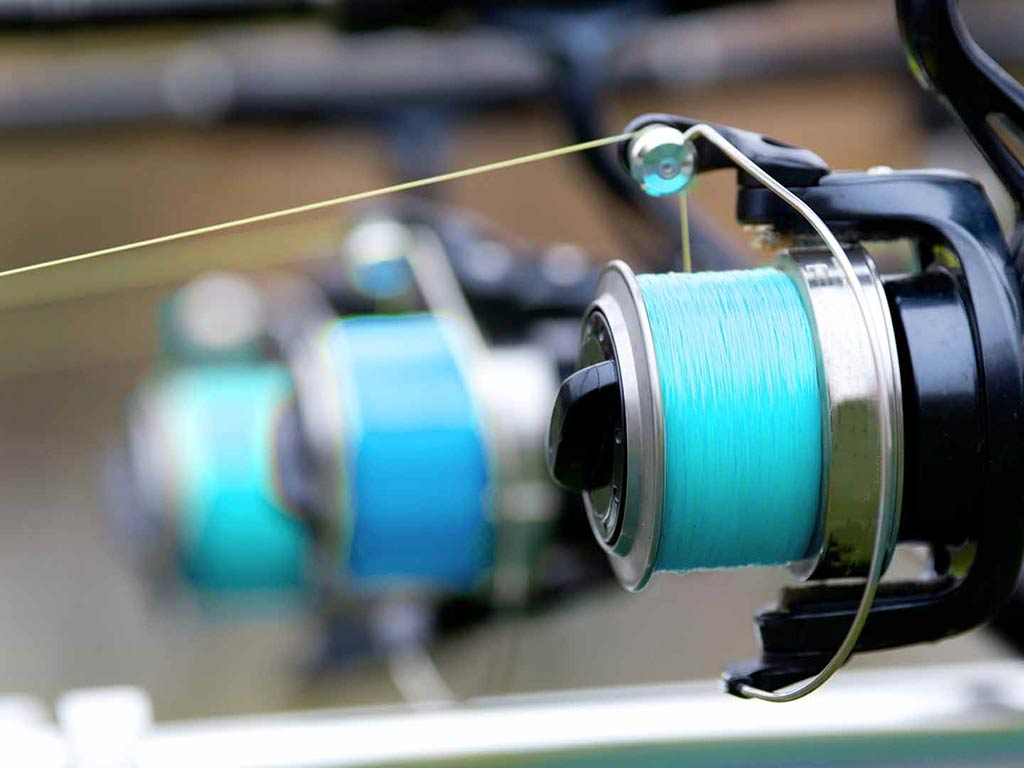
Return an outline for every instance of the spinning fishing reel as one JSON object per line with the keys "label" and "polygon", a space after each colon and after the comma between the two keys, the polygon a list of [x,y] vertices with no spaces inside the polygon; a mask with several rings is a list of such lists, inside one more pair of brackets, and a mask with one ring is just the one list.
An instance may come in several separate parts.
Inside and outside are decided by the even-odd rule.
{"label": "spinning fishing reel", "polygon": [[[582,493],[593,530],[625,587],[641,589],[654,572],[785,563],[807,584],[785,589],[779,602],[754,617],[763,653],[759,661],[727,667],[724,676],[729,693],[775,701],[791,701],[819,686],[854,653],[938,640],[986,623],[1008,599],[1017,583],[1024,544],[1020,474],[1024,469],[1024,375],[1020,236],[1008,245],[978,182],[950,171],[832,171],[816,154],[752,133],[666,115],[651,115],[635,121],[620,160],[649,194],[680,194],[698,174],[735,166],[738,171],[737,219],[785,246],[771,267],[734,272],[635,276],[621,263],[606,270],[582,325],[580,370],[564,381],[555,405],[549,436],[549,467],[559,484]],[[952,3],[900,0],[896,7],[916,74],[952,108],[1020,205],[1024,197],[1024,171],[1005,136],[1024,125],[1024,90],[974,45]],[[931,552],[931,573],[915,580],[879,581],[899,544],[924,544]],[[872,243],[909,240],[920,263],[920,271],[880,276],[871,257]]]}

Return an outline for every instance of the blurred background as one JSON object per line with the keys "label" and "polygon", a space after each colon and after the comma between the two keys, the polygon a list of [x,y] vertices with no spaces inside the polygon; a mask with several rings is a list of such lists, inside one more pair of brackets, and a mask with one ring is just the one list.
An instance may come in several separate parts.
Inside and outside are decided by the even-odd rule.
{"label": "blurred background", "polygon": [[[901,52],[889,0],[780,0],[776,2],[697,3],[675,15],[637,14],[608,41],[604,29],[515,16],[477,25],[474,17],[368,19],[363,29],[318,18],[181,21],[143,26],[89,24],[53,31],[0,16],[0,268],[10,268],[573,143],[563,90],[574,78],[599,80],[600,129],[610,134],[644,111],[672,112],[753,130],[814,150],[836,168],[941,165],[987,175],[973,148],[914,84]],[[400,696],[381,660],[370,657],[320,669],[315,662],[322,641],[318,619],[305,610],[214,611],[186,591],[158,591],[119,549],[111,528],[105,481],[111,448],[123,433],[125,404],[158,355],[157,308],[178,285],[210,269],[311,271],[312,257],[332,253],[354,209],[344,208],[288,221],[0,280],[0,485],[5,490],[0,539],[0,691],[50,698],[72,687],[129,683],[149,690],[159,719],[396,701]],[[450,632],[432,651],[438,668],[458,696],[714,677],[723,662],[755,654],[750,612],[772,598],[787,574],[768,569],[658,578],[644,593],[631,596],[609,581],[560,601],[558,607]],[[615,257],[650,266],[643,222],[629,221],[577,156],[451,182],[429,191],[433,198],[482,218],[517,240],[537,245],[523,259],[572,242],[597,265]],[[1024,8],[1012,0],[964,0],[975,37],[1004,65],[1019,74]],[[992,635],[979,632],[941,644],[857,659],[858,666],[1008,656],[1012,652]],[[726,174],[703,184],[693,198],[728,243],[744,248],[750,237],[731,222],[733,179]]]}

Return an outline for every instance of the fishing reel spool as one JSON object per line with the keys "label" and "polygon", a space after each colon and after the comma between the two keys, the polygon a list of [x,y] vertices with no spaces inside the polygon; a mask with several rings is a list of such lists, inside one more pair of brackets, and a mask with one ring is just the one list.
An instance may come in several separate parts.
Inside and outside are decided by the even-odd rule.
{"label": "fishing reel spool", "polygon": [[559,506],[559,494],[546,480],[541,445],[547,419],[546,406],[558,386],[556,360],[534,344],[494,345],[485,342],[441,238],[433,228],[406,219],[407,257],[417,290],[431,311],[387,316],[348,317],[323,323],[293,348],[289,363],[296,383],[296,400],[286,419],[300,450],[281,451],[304,459],[281,464],[284,484],[310,513],[310,524],[318,533],[318,573],[356,597],[413,593],[427,598],[490,593],[489,601],[499,605],[521,604],[531,591],[531,580]]}
{"label": "fishing reel spool", "polygon": [[127,436],[122,469],[111,494],[128,549],[157,584],[183,579],[206,596],[290,596],[307,588],[310,546],[305,525],[283,497],[276,469],[276,436],[285,406],[294,397],[292,380],[277,351],[287,330],[303,324],[300,315],[318,315],[329,310],[316,288],[300,277],[277,275],[259,281],[228,273],[212,273],[193,280],[168,298],[158,310],[159,361],[131,397],[127,407]]}
{"label": "fishing reel spool", "polygon": [[[779,602],[756,615],[762,659],[725,669],[726,688],[735,695],[784,702],[821,685],[853,653],[938,640],[988,622],[1009,597],[1017,581],[1024,549],[1019,473],[1024,469],[1024,372],[1020,275],[981,186],[968,176],[946,171],[838,172],[808,151],[750,133],[662,114],[636,120],[627,130],[636,132],[620,160],[650,192],[679,193],[697,173],[738,166],[737,219],[793,244],[770,267],[718,277],[704,274],[634,276],[621,264],[608,268],[582,326],[581,369],[561,386],[549,435],[549,465],[560,484],[583,493],[592,527],[624,586],[639,590],[654,572],[786,562],[807,585],[785,589]],[[943,13],[926,13],[923,3],[898,3],[907,44],[926,62],[937,61],[929,44],[971,41],[951,2]],[[932,552],[932,573],[915,580],[877,582],[897,544],[925,544]],[[879,277],[869,254],[870,242],[910,240],[922,265],[919,272]],[[1021,116],[1020,86],[1014,84],[1014,120]],[[996,170],[1007,171],[1005,146],[1000,145]],[[1008,184],[1019,202],[1022,187]],[[994,147],[990,133],[979,144]]]}

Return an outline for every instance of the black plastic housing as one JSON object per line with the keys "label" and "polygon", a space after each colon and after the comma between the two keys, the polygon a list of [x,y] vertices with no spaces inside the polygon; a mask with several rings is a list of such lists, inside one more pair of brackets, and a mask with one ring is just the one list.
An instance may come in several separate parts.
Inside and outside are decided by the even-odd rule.
{"label": "black plastic housing", "polygon": [[977,436],[985,429],[979,421],[982,412],[983,398],[966,292],[959,276],[943,268],[935,268],[885,282],[885,290],[892,316],[902,383],[905,434],[903,500],[899,531],[899,540],[923,542],[935,547],[963,545],[978,534],[977,520],[970,513],[976,486],[984,476],[984,461]]}

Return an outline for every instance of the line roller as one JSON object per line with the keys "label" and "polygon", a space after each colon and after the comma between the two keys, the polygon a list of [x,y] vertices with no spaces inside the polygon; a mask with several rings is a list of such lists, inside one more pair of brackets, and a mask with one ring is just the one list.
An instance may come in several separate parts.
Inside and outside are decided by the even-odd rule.
{"label": "line roller", "polygon": [[136,525],[148,525],[150,530],[135,538],[140,545],[173,550],[141,552],[149,567],[178,569],[188,581],[210,594],[282,596],[308,586],[307,562],[312,548],[304,524],[282,494],[276,471],[275,439],[281,417],[294,392],[287,370],[281,365],[258,361],[215,364],[186,368],[149,378],[131,400],[132,428],[129,438],[133,473],[145,515],[135,515]]}

